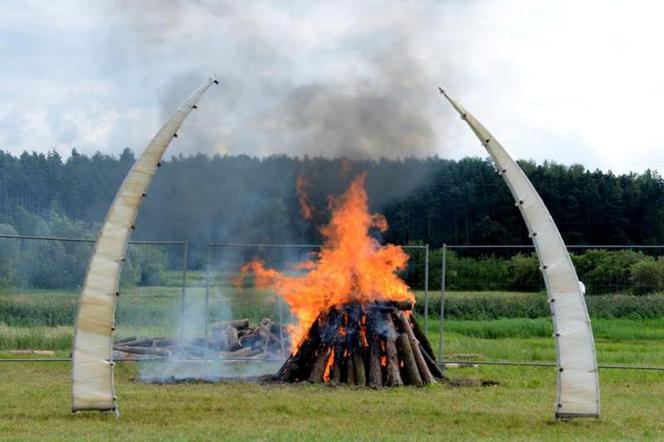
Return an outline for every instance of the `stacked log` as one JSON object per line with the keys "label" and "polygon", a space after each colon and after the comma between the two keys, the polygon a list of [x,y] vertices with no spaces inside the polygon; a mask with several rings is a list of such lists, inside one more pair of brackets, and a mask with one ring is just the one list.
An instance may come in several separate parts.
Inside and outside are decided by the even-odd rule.
{"label": "stacked log", "polygon": [[268,318],[263,318],[256,327],[251,327],[249,319],[242,319],[227,321],[222,321],[212,324],[212,332],[209,338],[204,337],[181,341],[173,337],[165,337],[140,338],[133,336],[119,340],[114,343],[114,359],[138,359],[158,357],[199,358],[223,358],[227,359],[244,358],[277,358],[282,356],[282,349],[288,349],[290,345],[286,328],[273,322]]}
{"label": "stacked log", "polygon": [[382,301],[368,304],[353,303],[333,308],[319,315],[298,348],[283,365],[276,376],[277,380],[287,382],[337,383],[373,387],[412,385],[420,386],[434,383],[443,376],[435,362],[431,347],[412,315],[413,303]]}

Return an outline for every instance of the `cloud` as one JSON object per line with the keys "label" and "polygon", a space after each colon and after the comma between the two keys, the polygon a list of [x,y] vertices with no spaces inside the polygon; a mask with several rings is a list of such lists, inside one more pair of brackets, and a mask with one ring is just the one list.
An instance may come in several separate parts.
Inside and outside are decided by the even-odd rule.
{"label": "cloud", "polygon": [[662,143],[646,128],[659,125],[658,104],[664,96],[664,62],[654,57],[664,33],[658,21],[664,6],[650,2],[579,2],[457,1],[278,2],[269,0],[247,3],[200,0],[147,1],[71,2],[51,6],[38,2],[7,1],[0,5],[0,50],[5,65],[0,73],[0,98],[11,114],[0,117],[2,147],[13,152],[56,146],[66,154],[72,144],[84,152],[119,153],[126,145],[141,150],[166,116],[212,71],[219,75],[223,84],[202,99],[201,111],[191,116],[169,153],[197,152],[263,155],[279,152],[301,155],[393,156],[439,154],[448,158],[485,154],[472,135],[434,91],[440,82],[490,129],[517,158],[548,159],[622,171],[647,167],[664,168]]}

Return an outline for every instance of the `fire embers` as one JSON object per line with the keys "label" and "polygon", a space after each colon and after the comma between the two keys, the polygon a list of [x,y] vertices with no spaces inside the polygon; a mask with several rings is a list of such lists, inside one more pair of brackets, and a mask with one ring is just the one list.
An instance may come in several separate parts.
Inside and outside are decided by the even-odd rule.
{"label": "fire embers", "polygon": [[276,375],[277,379],[283,382],[307,381],[317,383],[347,384],[373,387],[411,385],[420,386],[436,382],[442,375],[435,363],[430,345],[411,314],[412,302],[378,301],[369,304],[349,303],[320,314],[314,322],[295,353],[287,360]]}

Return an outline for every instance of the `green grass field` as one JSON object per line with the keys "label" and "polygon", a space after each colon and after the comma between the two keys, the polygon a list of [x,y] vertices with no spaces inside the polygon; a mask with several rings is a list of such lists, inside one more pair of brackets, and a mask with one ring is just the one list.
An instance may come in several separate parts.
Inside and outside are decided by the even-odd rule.
{"label": "green grass field", "polygon": [[[0,362],[0,440],[52,439],[79,440],[121,438],[135,440],[192,440],[215,439],[242,440],[405,440],[432,439],[664,440],[664,372],[605,369],[601,371],[602,419],[557,422],[552,418],[555,395],[555,372],[553,368],[484,366],[447,371],[450,378],[496,380],[500,385],[489,387],[461,387],[437,386],[378,391],[311,385],[285,386],[246,384],[212,384],[149,385],[133,382],[141,367],[134,363],[120,363],[116,371],[116,387],[122,414],[120,419],[95,413],[70,414],[70,364],[65,362],[34,363]],[[550,317],[485,320],[446,320],[445,355],[450,360],[469,353],[478,355],[481,361],[519,361],[552,362],[556,359]],[[1,313],[12,321],[0,319],[0,359],[17,358],[6,350],[23,348],[54,349],[57,357],[68,357],[74,327],[65,319],[74,312],[79,293],[26,290],[0,296]],[[664,319],[595,318],[593,324],[600,364],[664,366]],[[149,287],[122,291],[118,313],[118,336],[148,336],[177,334],[181,290],[176,287]],[[210,293],[210,317],[214,319],[243,316],[255,319],[265,315],[276,317],[275,297],[268,292],[248,289],[240,292],[213,287]],[[199,315],[206,295],[204,287],[187,288],[188,311]],[[535,295],[514,293],[450,293],[451,299],[478,296],[519,298]],[[430,340],[437,351],[439,342],[439,321],[432,316],[429,322]],[[193,324],[187,334],[200,334],[201,324]]]}
{"label": "green grass field", "polygon": [[249,384],[205,384],[153,385],[139,384],[132,381],[138,370],[137,365],[121,364],[116,371],[116,387],[122,414],[120,419],[94,412],[72,415],[69,411],[70,404],[69,365],[65,363],[35,364],[3,364],[0,369],[0,432],[3,440],[107,440],[112,438],[123,440],[391,440],[661,440],[664,435],[664,422],[661,418],[664,407],[664,377],[663,373],[607,370],[601,373],[602,389],[602,418],[558,423],[553,418],[553,403],[555,395],[555,371],[549,368],[490,368],[448,370],[449,377],[497,380],[501,385],[489,387],[450,387],[438,385],[420,389],[405,388],[376,391],[349,388],[305,385],[272,386]]}

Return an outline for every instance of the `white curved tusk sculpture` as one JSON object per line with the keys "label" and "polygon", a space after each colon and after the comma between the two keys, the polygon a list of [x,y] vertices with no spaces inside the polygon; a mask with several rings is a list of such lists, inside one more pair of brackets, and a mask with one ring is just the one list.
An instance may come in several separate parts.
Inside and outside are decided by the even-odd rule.
{"label": "white curved tusk sculpture", "polygon": [[203,83],[178,109],[157,133],[128,173],[120,187],[110,207],[96,242],[88,268],[80,300],[74,340],[72,362],[72,411],[89,410],[108,410],[117,411],[114,389],[112,353],[116,303],[119,295],[119,279],[126,252],[128,240],[136,219],[140,206],[165,151],[183,122],[202,96],[212,84],[219,84],[213,75]]}
{"label": "white curved tusk sculpture", "polygon": [[523,171],[485,127],[440,88],[442,93],[475,133],[491,157],[510,190],[529,230],[540,264],[547,290],[552,313],[556,345],[558,374],[556,412],[556,418],[585,417],[599,417],[600,411],[598,368],[592,331],[584,297],[585,290],[579,280],[568,252],[556,225],[539,195]]}

